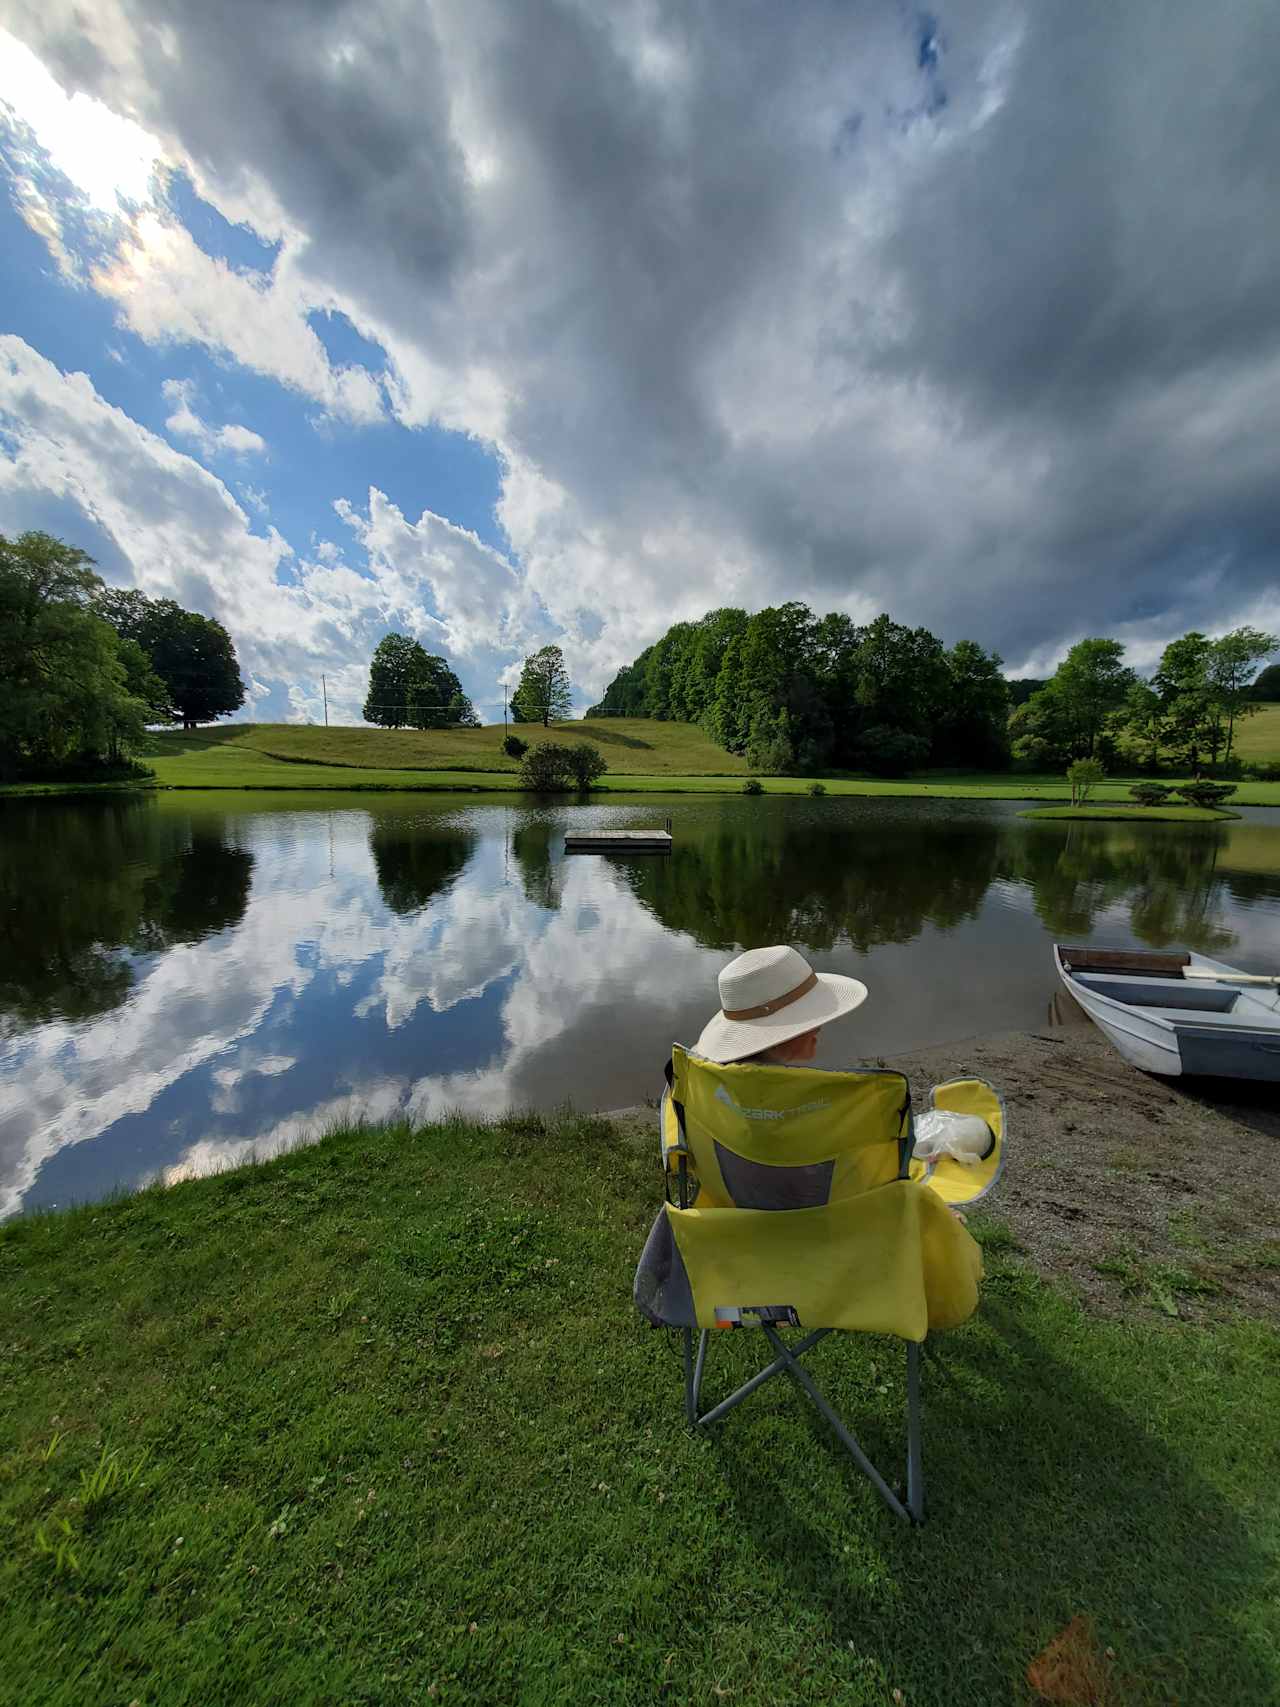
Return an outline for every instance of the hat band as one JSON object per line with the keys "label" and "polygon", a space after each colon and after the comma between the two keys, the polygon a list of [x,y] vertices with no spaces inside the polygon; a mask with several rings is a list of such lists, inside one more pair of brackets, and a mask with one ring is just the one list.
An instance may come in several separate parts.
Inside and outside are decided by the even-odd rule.
{"label": "hat band", "polygon": [[779,997],[749,1008],[734,1010],[722,1009],[724,1019],[735,1022],[746,1021],[771,1015],[799,1000],[818,984],[818,975],[811,970],[809,975],[801,984]]}

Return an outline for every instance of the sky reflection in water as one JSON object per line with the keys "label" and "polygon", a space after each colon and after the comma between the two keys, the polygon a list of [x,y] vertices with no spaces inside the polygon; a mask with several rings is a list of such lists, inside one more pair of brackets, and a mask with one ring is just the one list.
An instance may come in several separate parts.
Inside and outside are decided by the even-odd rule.
{"label": "sky reflection in water", "polygon": [[[158,1174],[177,1177],[276,1149],[353,1111],[430,1117],[452,1107],[491,1112],[510,1105],[620,1107],[655,1093],[671,1040],[691,1041],[715,1005],[715,972],[736,947],[791,940],[826,967],[862,976],[872,997],[853,1019],[827,1034],[820,1059],[832,1066],[1003,1029],[1042,1025],[1054,986],[1047,945],[1054,937],[1199,947],[1258,970],[1280,963],[1280,814],[1220,827],[1034,824],[1018,819],[1016,803],[680,798],[594,806],[475,805],[462,798],[378,800],[164,796],[151,800],[6,804],[0,841],[0,1211],[92,1198]],[[591,822],[627,827],[660,821],[675,818],[674,855],[624,860],[562,854],[564,828]]]}

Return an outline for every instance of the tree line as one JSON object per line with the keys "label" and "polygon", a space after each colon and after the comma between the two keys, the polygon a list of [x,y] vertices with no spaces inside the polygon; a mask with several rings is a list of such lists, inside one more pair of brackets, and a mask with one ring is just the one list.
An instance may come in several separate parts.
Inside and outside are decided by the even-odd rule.
{"label": "tree line", "polygon": [[1152,678],[1145,680],[1124,662],[1124,646],[1112,639],[1093,637],[1074,644],[1053,676],[1011,714],[1010,732],[1014,756],[1037,769],[1055,768],[1072,761],[1091,758],[1109,766],[1122,754],[1136,758],[1149,771],[1170,764],[1197,775],[1231,768],[1238,724],[1260,708],[1260,696],[1268,692],[1275,668],[1258,674],[1258,666],[1280,648],[1280,637],[1244,625],[1214,640],[1194,630],[1169,643]]}
{"label": "tree line", "polygon": [[806,773],[826,768],[850,768],[891,775],[927,765],[1001,768],[1009,762],[1008,715],[1011,695],[998,655],[967,639],[948,648],[925,627],[909,628],[884,615],[862,626],[840,612],[818,617],[804,604],[792,602],[751,614],[736,608],[717,609],[696,622],[678,623],[615,677],[589,716],[638,716],[700,723],[727,750],[745,755],[751,767],[769,773]]}
{"label": "tree line", "polygon": [[1000,769],[1015,761],[1026,768],[1055,769],[1082,757],[1111,763],[1124,751],[1154,770],[1167,761],[1196,772],[1220,769],[1231,760],[1237,726],[1266,696],[1280,697],[1280,665],[1257,674],[1259,665],[1280,649],[1278,638],[1246,626],[1214,640],[1194,631],[1169,644],[1150,682],[1125,663],[1122,643],[1093,636],[1074,645],[1051,679],[1005,679],[999,655],[966,638],[949,648],[925,628],[907,628],[883,614],[864,626],[839,613],[820,617],[798,602],[754,613],[728,607],[674,626],[617,674],[588,716],[632,716],[700,723],[715,740],[763,773],[808,773],[830,767],[894,774],[925,766]]}
{"label": "tree line", "polygon": [[86,553],[44,532],[29,531],[12,540],[0,534],[0,775],[101,775],[129,771],[133,755],[144,747],[149,723],[181,722],[187,727],[239,708],[246,695],[232,644],[222,625],[169,599],[151,599],[136,590],[107,589]]}

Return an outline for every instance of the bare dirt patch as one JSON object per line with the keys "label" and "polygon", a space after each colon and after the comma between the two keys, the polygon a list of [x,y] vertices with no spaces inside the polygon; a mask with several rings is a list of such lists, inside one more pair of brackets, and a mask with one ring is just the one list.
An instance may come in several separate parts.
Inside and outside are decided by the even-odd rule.
{"label": "bare dirt patch", "polygon": [[1014,1244],[1005,1250],[1073,1287],[1092,1308],[1110,1315],[1141,1311],[1200,1320],[1245,1312],[1273,1317],[1280,1308],[1280,1100],[1276,1087],[1229,1081],[1168,1080],[1144,1074],[1124,1061],[1080,1014],[1056,1005],[1051,1028],[947,1045],[893,1058],[889,1064],[908,1072],[919,1108],[932,1084],[969,1072],[990,1080],[1006,1099],[1010,1139],[1006,1173],[987,1207],[989,1219],[1006,1226]]}

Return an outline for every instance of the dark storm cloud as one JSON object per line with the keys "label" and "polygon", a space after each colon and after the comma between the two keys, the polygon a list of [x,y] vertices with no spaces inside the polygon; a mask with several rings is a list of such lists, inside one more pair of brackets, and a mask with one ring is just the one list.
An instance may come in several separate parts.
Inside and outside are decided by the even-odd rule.
{"label": "dark storm cloud", "polygon": [[1120,627],[1148,645],[1191,623],[1217,627],[1274,606],[1280,497],[1273,450],[1280,427],[1280,227],[1273,196],[1280,159],[1280,12],[1272,4],[972,5],[931,17],[903,6],[824,4],[448,0],[204,5],[191,0],[128,0],[99,14],[89,46],[77,16],[33,9],[21,28],[49,63],[180,145],[220,185],[250,189],[259,178],[309,243],[297,264],[441,370],[492,370],[509,394],[501,444],[568,494],[559,522],[507,516],[534,591],[585,639],[596,669],[629,654],[673,617],[734,597],[754,603],[795,596],[872,608],[997,645],[1015,665],[1085,632]]}

